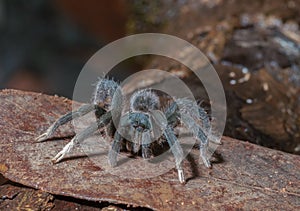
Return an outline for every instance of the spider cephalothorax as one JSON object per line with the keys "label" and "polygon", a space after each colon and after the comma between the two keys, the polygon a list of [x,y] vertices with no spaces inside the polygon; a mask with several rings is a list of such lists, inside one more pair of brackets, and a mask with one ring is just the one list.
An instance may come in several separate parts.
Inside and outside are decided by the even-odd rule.
{"label": "spider cephalothorax", "polygon": [[[175,158],[175,162],[178,173],[179,181],[183,183],[185,181],[181,163],[184,158],[183,150],[173,130],[177,125],[182,124],[188,128],[193,134],[199,144],[200,152],[200,156],[207,167],[211,166],[207,155],[208,147],[208,135],[210,131],[210,122],[206,112],[193,101],[186,99],[177,99],[164,109],[160,109],[160,100],[153,90],[149,89],[140,90],[134,93],[130,99],[130,107],[128,112],[121,114],[123,98],[119,90],[119,85],[115,81],[107,79],[100,79],[96,87],[92,100],[92,104],[80,107],[77,111],[68,113],[60,118],[50,126],[46,132],[37,138],[38,142],[48,139],[60,125],[62,125],[73,119],[84,115],[94,110],[97,121],[75,136],[52,160],[55,163],[59,162],[72,148],[101,128],[110,128],[113,133],[113,142],[108,154],[108,162],[114,167],[117,163],[117,156],[121,149],[123,140],[126,139],[132,143],[127,145],[127,149],[133,153],[141,152],[143,158],[148,158],[152,155],[151,148],[151,144],[161,138],[167,142]],[[113,123],[113,114],[116,109],[118,115],[117,128]],[[105,135],[112,135],[109,132]]]}

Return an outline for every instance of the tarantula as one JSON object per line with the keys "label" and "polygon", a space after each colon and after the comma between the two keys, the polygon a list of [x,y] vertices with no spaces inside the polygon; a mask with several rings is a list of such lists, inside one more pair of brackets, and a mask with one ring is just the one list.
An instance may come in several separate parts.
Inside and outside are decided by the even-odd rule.
{"label": "tarantula", "polygon": [[[178,172],[178,178],[181,183],[185,182],[183,170],[181,164],[184,157],[182,148],[173,130],[177,125],[182,124],[188,128],[199,143],[200,155],[206,167],[212,167],[208,158],[208,134],[210,130],[210,120],[204,109],[200,107],[193,101],[186,99],[178,99],[171,103],[162,112],[159,98],[153,90],[149,89],[145,89],[135,92],[130,99],[130,110],[121,116],[122,102],[122,96],[119,89],[119,84],[112,80],[104,78],[99,80],[94,93],[91,104],[84,105],[74,112],[68,113],[58,119],[49,127],[45,133],[37,137],[37,141],[43,141],[51,137],[56,129],[60,126],[72,120],[88,113],[94,111],[96,116],[97,121],[78,134],[52,159],[53,163],[61,161],[70,150],[99,129],[106,128],[106,133],[111,135],[114,133],[113,138],[113,142],[108,154],[108,161],[112,167],[117,165],[117,156],[120,151],[124,137],[122,137],[122,131],[127,131],[132,140],[128,140],[134,143],[126,146],[132,146],[127,149],[133,153],[141,152],[143,158],[149,158],[151,154],[150,146],[153,138],[156,137],[157,133],[161,133],[163,138],[166,140],[175,158],[175,165]],[[117,128],[114,125],[112,113],[117,110]],[[219,144],[221,143],[215,140],[210,140]]]}

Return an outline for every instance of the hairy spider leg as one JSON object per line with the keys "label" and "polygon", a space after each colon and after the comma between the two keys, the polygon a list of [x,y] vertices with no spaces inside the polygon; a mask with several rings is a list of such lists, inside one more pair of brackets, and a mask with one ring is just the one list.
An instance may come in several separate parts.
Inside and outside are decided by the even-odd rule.
{"label": "hairy spider leg", "polygon": [[111,118],[111,112],[109,111],[100,117],[97,121],[93,123],[81,132],[74,137],[52,160],[53,163],[57,163],[63,159],[67,153],[69,153],[71,149],[75,146],[79,145],[80,142],[93,135],[98,129],[102,128],[108,124],[110,122]]}
{"label": "hairy spider leg", "polygon": [[202,107],[198,106],[196,107],[198,107],[198,111],[199,117],[201,120],[203,124],[204,129],[209,136],[208,139],[209,137],[209,142],[212,142],[216,144],[222,144],[221,141],[222,140],[217,139],[217,137],[212,134],[212,125],[208,115],[204,109]]}
{"label": "hairy spider leg", "polygon": [[184,183],[185,181],[184,175],[181,163],[184,158],[183,151],[178,140],[177,139],[171,127],[169,126],[168,125],[164,132],[164,135],[168,143],[173,154],[175,158],[176,170],[177,168],[178,174],[178,178],[181,183]]}
{"label": "hairy spider leg", "polygon": [[206,134],[198,127],[198,132],[196,137],[196,141],[197,139],[199,143],[200,157],[201,157],[204,164],[207,168],[211,168],[211,164],[208,158],[208,138]]}
{"label": "hairy spider leg", "polygon": [[[208,146],[209,142],[207,134],[209,134],[211,127],[211,125],[208,117],[205,111],[196,104],[189,102],[185,99],[184,101],[180,102],[184,106],[189,106],[188,108],[184,107],[183,106],[180,110],[180,121],[192,132],[194,137],[195,137],[199,144],[200,152],[200,156],[203,161],[204,165],[209,168],[211,167],[211,164],[208,157]],[[202,121],[203,129],[201,127],[198,123],[199,119],[200,120]]]}
{"label": "hairy spider leg", "polygon": [[145,131],[142,135],[143,135],[142,140],[142,157],[145,159],[147,159],[151,157],[152,153],[151,146],[150,148],[151,144],[151,135],[150,130]]}
{"label": "hairy spider leg", "polygon": [[212,142],[216,144],[221,144],[221,142],[219,140],[215,139],[213,135],[211,134],[212,126],[211,128],[211,123],[207,114],[204,109],[198,106],[198,111],[199,117],[202,121],[204,129],[202,130],[199,125],[198,128],[198,132],[196,138],[198,140],[200,148],[200,156],[202,159],[206,167],[210,168],[211,166],[211,164],[208,158],[208,151],[209,147],[208,146],[209,142]]}
{"label": "hairy spider leg", "polygon": [[[49,138],[55,131],[58,127],[72,120],[73,119],[80,117],[92,111],[95,111],[96,118],[100,118],[107,110],[111,110],[112,105],[112,101],[114,94],[118,88],[118,83],[113,80],[111,80],[107,78],[100,78],[96,85],[96,86],[92,99],[92,104],[84,105],[80,107],[77,111],[67,113],[54,122],[47,130],[47,131],[38,137],[37,136],[36,141],[40,142],[45,140]],[[113,131],[113,128],[110,124],[106,130],[107,135],[108,134],[112,131]],[[118,96],[120,95],[121,96],[119,92],[118,91]],[[119,103],[117,100],[117,104]]]}
{"label": "hairy spider leg", "polygon": [[129,113],[127,113],[121,117],[118,125],[120,126],[116,129],[116,130],[114,134],[114,139],[111,147],[108,154],[108,160],[109,164],[113,167],[117,165],[117,157],[120,151],[121,147],[121,142],[123,138],[119,132],[118,133],[118,129],[121,130],[122,130],[127,127],[127,129],[129,125],[130,127]]}
{"label": "hairy spider leg", "polygon": [[117,165],[117,157],[120,151],[121,145],[122,137],[116,129],[115,135],[114,133],[114,138],[113,143],[110,150],[109,149],[108,157],[108,161],[111,166],[114,167]]}
{"label": "hairy spider leg", "polygon": [[173,126],[177,123],[179,116],[177,112],[178,108],[178,106],[176,102],[174,102],[170,104],[168,108],[167,108],[165,112],[165,116],[167,119],[168,125],[172,125]]}
{"label": "hairy spider leg", "polygon": [[[164,135],[167,140],[170,147],[175,158],[177,171],[178,171],[178,178],[181,183],[185,183],[184,173],[182,168],[181,163],[184,158],[183,151],[178,140],[171,127],[176,125],[177,122],[179,117],[178,110],[178,105],[175,101],[168,106],[168,107],[165,112],[165,116],[167,119],[168,125],[165,131],[164,130]],[[172,147],[173,143],[175,143],[174,147]]]}
{"label": "hairy spider leg", "polygon": [[70,112],[64,115],[58,119],[48,128],[46,132],[37,137],[36,140],[37,142],[41,142],[46,140],[52,136],[56,129],[60,126],[65,124],[70,121],[74,119],[82,116],[88,113],[97,109],[97,110],[99,110],[98,112],[102,113],[102,115],[105,111],[102,109],[98,109],[96,107],[95,105],[88,104],[86,104],[82,106],[77,110],[73,112]]}
{"label": "hairy spider leg", "polygon": [[[185,180],[183,170],[181,164],[182,161],[184,157],[183,155],[183,151],[174,133],[170,127],[167,127],[164,132],[164,135],[166,139],[175,158],[176,168],[178,172],[178,177],[180,182],[184,184]],[[116,131],[114,136],[114,140],[111,148],[108,155],[109,160],[109,164],[112,166],[116,166],[117,162],[117,157],[120,151],[121,145],[122,136],[120,135],[118,131]],[[148,151],[149,147],[149,143],[151,140],[151,136],[149,131],[145,131],[145,133],[143,133],[142,144],[142,153],[144,158],[148,157]],[[125,127],[128,126],[128,122],[130,124],[128,120],[129,118],[129,114],[124,116],[121,119],[122,124],[121,127]]]}
{"label": "hairy spider leg", "polygon": [[142,141],[143,139],[143,133],[142,131],[138,131],[134,129],[132,130],[134,130],[133,143],[133,153],[138,153],[139,149],[140,151]]}

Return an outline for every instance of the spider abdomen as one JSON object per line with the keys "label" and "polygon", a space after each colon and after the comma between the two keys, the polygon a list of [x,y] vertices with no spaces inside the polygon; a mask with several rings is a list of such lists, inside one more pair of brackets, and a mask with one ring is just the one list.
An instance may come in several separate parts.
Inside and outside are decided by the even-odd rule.
{"label": "spider abdomen", "polygon": [[130,100],[130,109],[133,111],[141,111],[146,112],[159,109],[160,105],[159,98],[152,90],[148,89],[144,89],[139,91],[138,91],[133,94]]}

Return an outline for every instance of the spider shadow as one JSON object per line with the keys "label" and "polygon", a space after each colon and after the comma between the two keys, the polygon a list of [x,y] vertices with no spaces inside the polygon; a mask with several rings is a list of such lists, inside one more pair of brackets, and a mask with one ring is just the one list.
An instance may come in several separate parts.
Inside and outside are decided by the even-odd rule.
{"label": "spider shadow", "polygon": [[[102,156],[106,156],[108,155],[108,151],[106,152],[92,153],[77,155],[69,156],[64,158],[59,162],[62,162],[74,160],[85,158],[93,158]],[[134,155],[127,152],[120,152],[124,155],[122,157],[118,159],[117,164],[117,166],[121,166],[121,165],[126,163],[130,161],[132,159],[139,159],[139,157],[138,155]],[[108,163],[108,160],[107,161]]]}
{"label": "spider shadow", "polygon": [[107,155],[107,153],[102,152],[100,153],[89,153],[88,155],[86,154],[82,155],[84,154],[80,155],[75,155],[63,158],[60,162],[64,162],[67,161],[80,159],[85,158],[90,158],[94,157]]}
{"label": "spider shadow", "polygon": [[[199,163],[199,159],[197,159],[190,153],[194,150],[197,150],[198,152],[197,154],[199,155],[199,146],[198,144],[194,144],[182,143],[181,145],[184,152],[185,155],[186,153],[186,158],[185,158],[188,162],[192,177],[187,178],[187,181],[194,179],[201,176],[201,174],[199,170],[199,165],[204,165],[201,163]],[[165,142],[157,146],[155,147],[157,147],[154,151],[156,151],[155,156],[161,155],[163,153],[167,152],[165,159],[170,156],[173,156],[171,152],[170,153],[170,148],[168,144]],[[212,155],[211,161],[212,165],[220,163],[222,163],[224,160],[220,153],[219,154],[216,150]],[[154,164],[158,164],[164,160],[159,159],[153,160],[150,159],[149,162]]]}
{"label": "spider shadow", "polygon": [[[103,156],[108,155],[108,151],[106,152],[92,153],[77,155],[73,155],[63,158],[60,162],[70,161],[89,157],[90,158],[96,157],[99,156]],[[117,161],[117,166],[119,166],[128,162],[132,159],[139,159],[140,156],[136,154],[132,154],[129,152],[125,150],[124,152],[123,149],[121,153],[126,156],[122,156],[122,158],[119,158],[118,163]],[[55,141],[61,141],[70,140],[76,135],[70,135],[62,137],[60,136],[54,136],[40,142],[36,142],[34,143],[39,143]]]}
{"label": "spider shadow", "polygon": [[117,166],[121,166],[121,165],[126,163],[130,161],[132,159],[140,159],[136,157],[138,156],[129,154],[125,157],[122,157],[122,159],[119,159],[117,163]]}
{"label": "spider shadow", "polygon": [[[199,171],[199,167],[197,166],[201,165],[196,160],[191,154],[188,154],[186,157],[186,159],[188,162],[189,163],[192,175],[192,176],[186,179],[186,183],[187,182],[201,176],[200,172]],[[221,154],[215,151],[212,155],[213,160],[212,158],[211,162],[212,166],[210,169],[216,164],[219,164],[224,162],[224,160]],[[194,146],[193,149],[196,149],[196,146]]]}
{"label": "spider shadow", "polygon": [[41,143],[45,142],[58,141],[70,140],[76,135],[74,134],[72,135],[68,135],[63,137],[61,136],[56,136],[45,139],[47,140],[39,141],[34,141],[34,143]]}
{"label": "spider shadow", "polygon": [[212,156],[214,159],[214,160],[210,162],[213,164],[219,164],[224,162],[224,158],[223,157],[219,152],[215,151]]}
{"label": "spider shadow", "polygon": [[[199,169],[199,163],[191,154],[186,151],[191,150],[199,150],[199,145],[195,143],[192,147],[191,144],[182,144],[182,148],[187,155],[185,159],[188,161],[191,171],[192,176],[186,179],[186,183],[187,182],[201,176]],[[75,155],[67,157],[66,157],[60,161],[62,162],[69,161],[78,159],[87,158],[87,157],[91,158],[99,156],[104,156],[108,154],[108,150],[107,152],[91,153],[87,154]],[[121,152],[121,153],[126,156],[122,156],[122,158],[118,160],[117,165],[118,166],[120,166],[128,162],[132,159],[142,159],[141,155],[139,154],[132,154],[126,150]],[[216,151],[212,154],[212,157],[211,162],[214,166],[214,164],[218,164],[224,162],[224,160],[221,154]],[[169,146],[167,143],[163,143],[155,150],[156,152],[154,156],[156,156],[160,154],[170,150]],[[42,142],[50,141],[54,141],[70,139],[74,137],[73,135],[69,135],[71,136],[59,137],[53,137],[48,139]],[[162,162],[162,160],[157,160],[155,161],[151,159],[147,161],[154,164]],[[172,156],[172,152],[169,152],[167,156]]]}
{"label": "spider shadow", "polygon": [[189,163],[191,170],[192,176],[186,179],[186,183],[187,182],[196,178],[200,176],[199,168],[197,166],[198,164],[193,157],[189,154],[188,154],[186,158]]}

